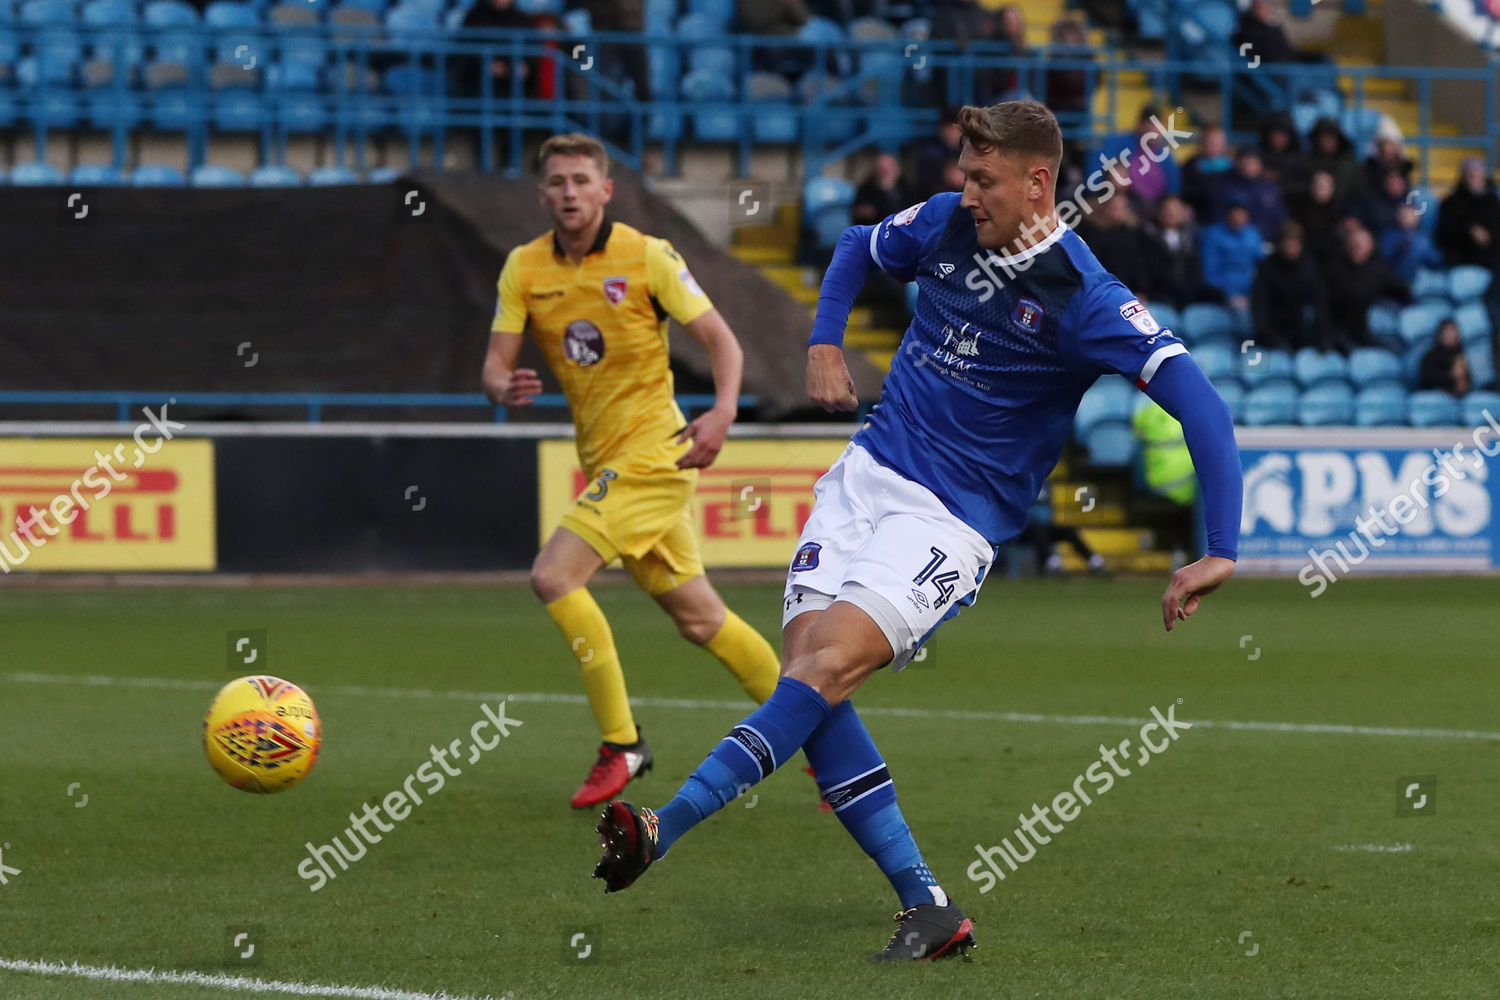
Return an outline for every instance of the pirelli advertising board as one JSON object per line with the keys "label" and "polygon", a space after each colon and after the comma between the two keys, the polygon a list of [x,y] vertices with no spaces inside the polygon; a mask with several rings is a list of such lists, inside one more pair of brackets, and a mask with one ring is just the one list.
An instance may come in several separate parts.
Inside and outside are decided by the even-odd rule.
{"label": "pirelli advertising board", "polygon": [[139,434],[122,438],[0,439],[0,570],[87,571],[212,570],[216,568],[214,445],[210,440],[169,439]]}
{"label": "pirelli advertising board", "polygon": [[[713,466],[700,471],[693,512],[694,522],[706,567],[785,567],[790,561],[797,539],[812,509],[814,483],[838,457],[848,442],[842,438],[729,439]],[[547,440],[538,442],[539,541],[545,541],[579,494],[590,487],[578,465],[572,440]]]}

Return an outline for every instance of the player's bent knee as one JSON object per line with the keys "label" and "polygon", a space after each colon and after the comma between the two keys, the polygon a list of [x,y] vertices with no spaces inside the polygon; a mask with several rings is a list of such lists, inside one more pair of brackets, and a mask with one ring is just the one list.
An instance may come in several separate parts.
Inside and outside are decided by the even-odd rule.
{"label": "player's bent knee", "polygon": [[572,580],[557,567],[538,558],[533,564],[529,580],[532,590],[543,603],[549,604],[578,588],[579,584]]}
{"label": "player's bent knee", "polygon": [[712,640],[721,625],[705,618],[680,617],[675,619],[675,623],[680,635],[689,642],[702,647]]}
{"label": "player's bent knee", "polygon": [[814,688],[831,705],[836,705],[850,697],[870,671],[859,660],[852,649],[841,645],[826,645],[807,653],[788,659],[784,665],[782,675],[797,680]]}

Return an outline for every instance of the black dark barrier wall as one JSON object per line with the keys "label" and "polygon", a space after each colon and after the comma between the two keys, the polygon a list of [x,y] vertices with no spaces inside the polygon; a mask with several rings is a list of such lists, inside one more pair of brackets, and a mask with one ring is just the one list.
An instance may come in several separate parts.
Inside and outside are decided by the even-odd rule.
{"label": "black dark barrier wall", "polygon": [[354,572],[494,570],[528,568],[537,550],[537,481],[535,441],[523,439],[362,437],[350,438],[249,437],[219,439],[216,443],[219,569],[228,572]]}

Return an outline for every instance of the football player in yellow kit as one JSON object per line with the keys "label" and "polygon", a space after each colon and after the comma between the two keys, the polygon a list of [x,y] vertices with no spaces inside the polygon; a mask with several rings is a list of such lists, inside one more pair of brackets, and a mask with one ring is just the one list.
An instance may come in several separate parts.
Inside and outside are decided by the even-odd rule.
{"label": "football player in yellow kit", "polygon": [[[612,195],[608,156],[600,142],[583,134],[551,136],[539,150],[541,200],[553,219],[553,230],[511,251],[504,265],[482,380],[494,403],[527,406],[543,388],[537,371],[514,367],[528,324],[574,415],[579,463],[589,483],[540,551],[532,567],[531,584],[577,658],[602,740],[596,763],[570,803],[580,809],[609,800],[652,764],[652,754],[635,724],[610,626],[586,586],[598,571],[616,557],[674,621],[682,637],[713,652],[758,703],[767,700],[779,679],[779,658],[765,639],[725,605],[706,577],[689,511],[698,471],[714,462],[736,416],[744,357],[735,336],[669,243],[607,218],[604,210]],[[668,316],[677,320],[709,352],[716,389],[716,405],[689,423],[676,405],[668,349]]]}

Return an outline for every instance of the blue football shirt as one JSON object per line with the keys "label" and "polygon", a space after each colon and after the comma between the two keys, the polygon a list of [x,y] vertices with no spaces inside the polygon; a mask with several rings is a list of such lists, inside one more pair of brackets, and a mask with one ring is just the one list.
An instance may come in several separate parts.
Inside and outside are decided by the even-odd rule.
{"label": "blue football shirt", "polygon": [[1020,533],[1041,485],[1060,457],[1083,392],[1102,375],[1117,372],[1144,389],[1164,360],[1187,351],[1180,339],[1157,324],[1146,307],[1099,263],[1082,239],[1062,224],[1037,245],[1012,255],[993,252],[980,247],[971,214],[960,206],[961,195],[945,192],[868,228],[868,251],[875,264],[898,280],[916,282],[920,292],[915,314],[884,382],[881,399],[853,439],[886,466],[931,490],[956,515],[996,546]]}

